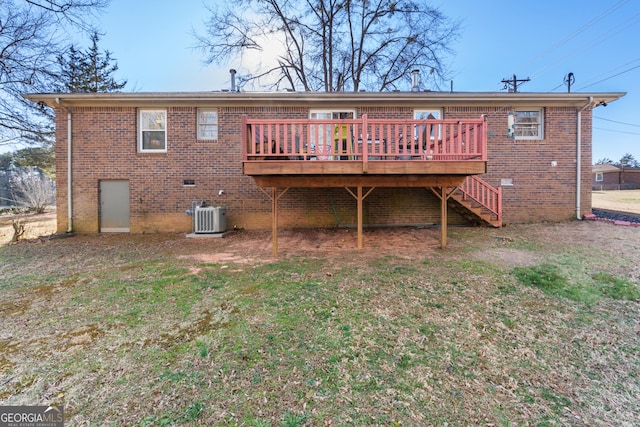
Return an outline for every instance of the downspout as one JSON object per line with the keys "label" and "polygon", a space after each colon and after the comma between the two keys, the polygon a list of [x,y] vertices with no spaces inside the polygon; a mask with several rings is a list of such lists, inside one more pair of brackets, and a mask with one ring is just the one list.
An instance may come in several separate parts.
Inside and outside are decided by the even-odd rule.
{"label": "downspout", "polygon": [[60,101],[60,98],[56,98],[56,103],[62,107],[67,113],[67,187],[68,216],[68,222],[67,233],[71,233],[73,230],[73,220],[72,181],[72,116],[71,111],[63,106]]}
{"label": "downspout", "polygon": [[582,126],[581,114],[584,110],[593,104],[593,97],[590,96],[588,101],[583,107],[578,110],[577,117],[577,136],[576,159],[576,219],[581,220],[581,161],[581,145],[582,139],[581,124]]}

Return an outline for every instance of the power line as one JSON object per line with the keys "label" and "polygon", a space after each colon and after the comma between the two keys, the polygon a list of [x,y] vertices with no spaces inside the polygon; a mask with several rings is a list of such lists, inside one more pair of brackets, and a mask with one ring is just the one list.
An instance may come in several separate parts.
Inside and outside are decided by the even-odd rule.
{"label": "power line", "polygon": [[640,64],[636,66],[631,68],[611,76],[595,82],[591,84],[584,86],[577,90],[582,90],[584,89],[595,85],[611,79],[618,76],[626,73],[635,69],[640,68]]}
{"label": "power line", "polygon": [[605,17],[621,7],[630,0],[622,0],[615,5],[610,8],[606,10],[560,41],[553,45],[549,48],[537,56],[521,67],[519,71],[542,58],[546,56],[555,50],[560,46],[566,43],[574,38]]}
{"label": "power line", "polygon": [[622,131],[610,129],[601,128],[597,127],[593,127],[593,129],[594,129],[611,132],[627,134],[634,135],[640,135],[640,132],[632,132]]}
{"label": "power line", "polygon": [[[603,76],[605,76],[609,73],[634,63],[640,61],[640,58],[636,58],[636,59],[619,66],[613,68],[592,78],[587,80],[585,83],[588,83]],[[594,85],[601,82],[625,73],[634,69],[638,67],[633,67],[629,69],[615,75],[584,86],[578,90],[581,90],[592,85]],[[549,90],[549,92],[552,92],[566,84],[564,82]]]}
{"label": "power line", "polygon": [[[586,51],[602,43],[629,28],[639,23],[640,21],[640,13],[638,13],[621,23],[615,25],[615,26],[604,32],[605,36],[599,36],[586,43],[574,49],[568,54],[563,56],[560,60],[565,61]],[[559,65],[560,61],[556,61],[551,63],[538,70],[531,75],[535,78],[539,75],[543,74],[553,67]],[[622,28],[623,25],[628,23],[630,21],[632,22]],[[557,89],[560,85],[551,90]]]}
{"label": "power line", "polygon": [[593,118],[606,121],[624,125],[636,127],[640,127],[640,125],[638,124],[634,124],[617,121],[609,119],[607,119],[597,116],[593,116]]}
{"label": "power line", "polygon": [[633,60],[608,70],[592,78],[587,80],[585,83],[589,83],[604,76],[605,76],[610,73],[620,69],[624,67],[626,67],[636,62],[640,61],[640,58],[637,58]]}

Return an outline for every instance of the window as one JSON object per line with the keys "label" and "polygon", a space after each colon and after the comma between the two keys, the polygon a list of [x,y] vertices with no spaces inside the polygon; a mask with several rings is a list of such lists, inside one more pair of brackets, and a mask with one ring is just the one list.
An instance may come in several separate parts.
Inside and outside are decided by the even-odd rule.
{"label": "window", "polygon": [[540,140],[544,138],[543,129],[543,109],[524,109],[520,110],[515,110],[513,117],[513,130],[515,139],[524,140]]}
{"label": "window", "polygon": [[[414,120],[442,120],[442,111],[439,109],[435,109],[431,110],[425,109],[426,110],[419,109],[421,110],[414,110]],[[429,125],[429,129],[428,134],[431,140],[438,138],[438,139],[442,139],[442,125],[438,125],[437,130],[434,125]],[[418,129],[417,126],[414,132],[414,136],[417,140],[421,131],[427,135],[426,128]]]}
{"label": "window", "polygon": [[604,181],[604,177],[602,172],[598,172],[597,174],[596,172],[596,182],[600,182]]}
{"label": "window", "polygon": [[138,148],[139,152],[167,152],[166,123],[167,110],[139,110],[138,121],[139,132],[138,141]]}
{"label": "window", "polygon": [[217,109],[198,109],[197,115],[198,119],[198,140],[214,141],[218,141],[218,113]]}
{"label": "window", "polygon": [[[322,160],[339,159],[346,158],[346,156],[334,156],[334,154],[343,154],[348,152],[347,146],[349,137],[353,138],[352,129],[348,129],[347,125],[340,125],[330,126],[326,124],[319,124],[317,130],[313,124],[311,128],[311,152],[319,154],[318,159]],[[355,111],[351,110],[310,110],[310,120],[319,120],[353,119],[355,116]]]}

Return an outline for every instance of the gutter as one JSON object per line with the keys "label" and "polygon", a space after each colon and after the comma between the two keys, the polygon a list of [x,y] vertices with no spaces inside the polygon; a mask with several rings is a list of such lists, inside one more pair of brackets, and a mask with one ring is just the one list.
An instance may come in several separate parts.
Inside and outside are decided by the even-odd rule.
{"label": "gutter", "polygon": [[73,230],[73,208],[72,191],[73,187],[72,178],[72,116],[71,111],[62,105],[59,96],[55,100],[56,104],[66,111],[67,111],[67,129],[68,133],[67,138],[67,182],[68,222],[67,233],[71,233]]}
{"label": "gutter", "polygon": [[581,127],[582,123],[581,114],[584,110],[593,105],[593,96],[589,96],[588,101],[585,105],[578,110],[577,117],[577,126],[576,169],[576,217],[578,220],[582,220],[580,211],[581,207],[581,159],[582,155],[581,150],[582,136]]}
{"label": "gutter", "polygon": [[57,97],[64,96],[65,105],[80,106],[133,106],[137,107],[161,105],[165,106],[224,105],[242,105],[264,103],[273,106],[309,106],[309,104],[353,105],[354,103],[371,105],[390,102],[424,106],[426,102],[446,106],[493,105],[534,104],[582,107],[585,97],[591,97],[609,103],[623,97],[626,93],[622,92],[548,93],[533,93],[521,92],[515,93],[481,92],[439,92],[433,91],[411,92],[234,92],[119,92],[97,93],[41,93],[25,94],[24,97],[34,102],[42,102],[55,108]]}

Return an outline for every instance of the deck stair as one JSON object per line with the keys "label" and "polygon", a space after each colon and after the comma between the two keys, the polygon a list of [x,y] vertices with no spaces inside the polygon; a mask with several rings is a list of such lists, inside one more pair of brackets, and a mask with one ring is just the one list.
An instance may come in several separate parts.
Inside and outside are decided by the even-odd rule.
{"label": "deck stair", "polygon": [[493,187],[481,179],[477,176],[473,175],[467,177],[464,183],[453,193],[449,199],[449,206],[468,220],[479,225],[488,226],[499,228],[502,226],[502,195],[501,188],[497,188]]}

